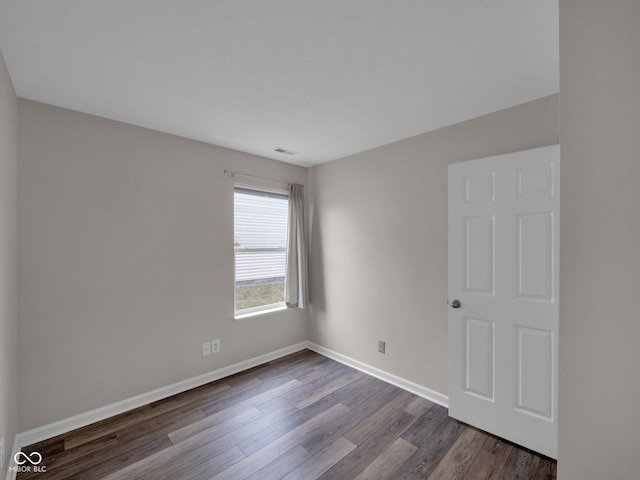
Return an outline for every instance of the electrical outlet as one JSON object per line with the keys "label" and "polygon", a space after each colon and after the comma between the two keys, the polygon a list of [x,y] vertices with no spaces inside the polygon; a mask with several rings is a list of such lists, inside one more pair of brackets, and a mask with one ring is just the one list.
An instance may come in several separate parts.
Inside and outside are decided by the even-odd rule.
{"label": "electrical outlet", "polygon": [[206,342],[202,344],[202,356],[207,356],[211,354],[211,342]]}
{"label": "electrical outlet", "polygon": [[220,340],[218,339],[211,341],[211,353],[216,353],[220,352]]}
{"label": "electrical outlet", "polygon": [[386,346],[386,342],[381,340],[379,340],[378,343],[378,352],[384,354],[385,352]]}

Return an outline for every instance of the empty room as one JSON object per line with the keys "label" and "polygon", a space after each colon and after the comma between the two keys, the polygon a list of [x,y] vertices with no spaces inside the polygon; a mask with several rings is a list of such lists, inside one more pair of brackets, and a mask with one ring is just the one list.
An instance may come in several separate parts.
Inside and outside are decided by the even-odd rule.
{"label": "empty room", "polygon": [[0,478],[12,479],[549,479],[574,480],[639,478],[636,458],[640,452],[640,314],[631,312],[640,281],[640,5],[637,0],[353,0],[180,0],[109,2],[94,0],[0,0]]}

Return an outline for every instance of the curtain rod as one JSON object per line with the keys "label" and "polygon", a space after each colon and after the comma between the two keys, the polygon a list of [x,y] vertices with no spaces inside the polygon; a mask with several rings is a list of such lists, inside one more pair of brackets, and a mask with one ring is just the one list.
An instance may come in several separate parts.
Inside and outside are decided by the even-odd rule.
{"label": "curtain rod", "polygon": [[231,177],[239,176],[258,179],[269,181],[273,182],[282,183],[289,185],[289,182],[263,177],[252,175],[245,174],[233,171],[230,171],[225,169],[224,172],[226,174],[230,174]]}

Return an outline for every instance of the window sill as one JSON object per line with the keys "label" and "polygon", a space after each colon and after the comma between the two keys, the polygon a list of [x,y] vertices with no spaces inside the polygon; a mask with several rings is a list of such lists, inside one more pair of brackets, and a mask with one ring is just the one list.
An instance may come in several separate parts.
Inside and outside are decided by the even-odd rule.
{"label": "window sill", "polygon": [[245,313],[237,314],[233,315],[235,320],[242,320],[254,317],[273,313],[287,309],[286,305],[282,304],[272,308],[263,309],[256,311]]}

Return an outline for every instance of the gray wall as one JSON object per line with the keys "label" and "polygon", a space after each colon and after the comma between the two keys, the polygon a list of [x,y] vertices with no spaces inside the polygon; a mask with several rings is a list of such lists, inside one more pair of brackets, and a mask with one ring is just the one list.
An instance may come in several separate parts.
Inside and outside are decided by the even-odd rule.
{"label": "gray wall", "polygon": [[559,477],[564,480],[615,479],[638,478],[638,455],[640,448],[640,316],[636,303],[640,281],[640,19],[640,2],[636,0],[560,0],[561,139],[562,159],[561,209],[559,451]]}
{"label": "gray wall", "polygon": [[[20,99],[18,115],[19,158],[18,181],[19,249],[19,431],[56,421],[305,340],[307,336],[306,311],[291,310],[240,321],[233,321],[233,180],[222,173],[226,169],[300,183],[306,182],[306,169],[43,104]],[[202,358],[201,342],[221,338],[221,353]]]}
{"label": "gray wall", "polygon": [[[312,197],[311,288],[310,339],[323,346],[445,394],[447,390],[447,167],[451,163],[558,143],[558,96],[555,95],[315,167],[310,175]],[[383,355],[377,352],[377,339],[386,340],[387,353]]]}
{"label": "gray wall", "polygon": [[17,238],[17,221],[16,217],[17,201],[17,98],[2,55],[0,50],[0,437],[4,439],[5,463],[0,472],[0,479],[4,477],[10,458],[10,454],[17,428],[17,307],[17,279],[16,274]]}

